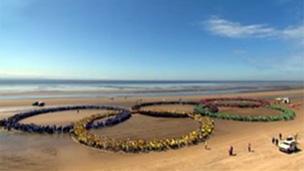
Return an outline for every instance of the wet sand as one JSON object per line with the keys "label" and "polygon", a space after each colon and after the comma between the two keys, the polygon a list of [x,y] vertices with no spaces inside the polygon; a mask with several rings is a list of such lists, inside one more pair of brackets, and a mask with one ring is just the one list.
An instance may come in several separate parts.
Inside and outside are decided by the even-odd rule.
{"label": "wet sand", "polygon": [[[208,141],[208,145],[211,149],[206,151],[203,144],[188,147],[176,150],[172,150],[165,152],[156,152],[140,154],[128,154],[104,152],[92,149],[76,143],[67,135],[40,135],[17,132],[12,132],[0,131],[0,171],[37,170],[79,171],[86,170],[98,171],[99,170],[165,170],[259,170],[303,170],[304,166],[304,156],[303,151],[298,153],[289,155],[279,152],[275,146],[271,143],[271,138],[281,133],[285,136],[299,133],[300,148],[304,151],[304,90],[300,90],[276,91],[249,93],[244,93],[221,95],[178,97],[142,97],[143,101],[171,100],[177,100],[181,98],[185,100],[196,100],[206,97],[259,97],[270,99],[279,96],[286,96],[291,97],[292,103],[301,104],[294,109],[297,115],[296,120],[262,123],[255,123],[231,121],[215,120],[216,127],[214,132]],[[127,121],[119,125],[109,128],[94,130],[97,134],[105,135],[117,138],[124,138],[128,137],[139,138],[169,137],[183,134],[197,127],[197,123],[190,119],[184,118],[174,119],[149,117],[135,114]],[[25,120],[22,122],[45,124],[49,123],[58,124],[65,124],[96,112],[105,112],[90,110],[86,111],[82,110],[79,115],[75,111],[54,113],[37,116]],[[139,98],[132,97],[128,98],[116,98],[113,100],[105,98],[72,99],[41,99],[49,105],[78,104],[110,104],[130,106],[134,105]],[[0,117],[6,117],[25,107],[30,110],[33,99],[26,99],[24,100],[0,100]],[[266,112],[270,114],[277,114],[265,109],[258,110],[248,109],[231,109],[227,108],[225,112],[239,112],[244,115],[251,114],[256,114],[260,112]],[[154,110],[192,110],[191,106],[187,105],[183,107],[171,105],[156,107],[148,107]],[[237,154],[235,157],[228,157],[228,149],[230,145],[233,145]],[[251,142],[254,152],[251,153],[247,152],[247,144]]]}

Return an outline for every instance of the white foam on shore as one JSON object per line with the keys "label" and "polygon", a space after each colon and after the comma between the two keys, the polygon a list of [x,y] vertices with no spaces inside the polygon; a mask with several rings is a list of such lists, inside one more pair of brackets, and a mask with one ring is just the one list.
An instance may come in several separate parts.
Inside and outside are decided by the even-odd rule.
{"label": "white foam on shore", "polygon": [[0,112],[10,112],[15,111],[26,110],[30,110],[35,108],[31,106],[14,106],[12,107],[2,107],[0,108]]}
{"label": "white foam on shore", "polygon": [[303,86],[302,82],[254,81],[178,81],[83,81],[55,80],[27,80],[29,81],[21,80],[0,80],[0,99],[23,99],[46,98],[65,98],[88,97],[113,97],[136,96],[173,96],[196,95],[216,94],[240,92],[249,92],[267,90],[272,90],[294,88]]}
{"label": "white foam on shore", "polygon": [[[4,116],[10,115],[15,113],[27,111],[39,109],[45,108],[46,107],[41,107],[27,106],[9,106],[5,107],[0,107],[0,118]],[[67,105],[48,105],[47,107],[56,107],[65,106]]]}

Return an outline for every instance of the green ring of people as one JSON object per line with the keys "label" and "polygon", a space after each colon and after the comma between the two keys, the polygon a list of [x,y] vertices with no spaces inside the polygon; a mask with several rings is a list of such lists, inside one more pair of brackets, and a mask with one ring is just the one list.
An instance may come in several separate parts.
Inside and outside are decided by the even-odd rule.
{"label": "green ring of people", "polygon": [[244,116],[236,114],[232,114],[218,111],[220,112],[213,113],[209,111],[205,110],[204,106],[203,105],[199,105],[194,108],[194,111],[204,116],[208,116],[214,118],[222,119],[227,120],[243,121],[252,122],[269,122],[273,121],[290,120],[294,119],[296,115],[295,112],[287,108],[281,106],[275,105],[269,105],[265,107],[273,110],[276,110],[281,112],[281,114],[277,115],[270,116],[268,115],[257,115],[253,116],[253,115]]}
{"label": "green ring of people", "polygon": [[89,132],[86,128],[86,125],[100,119],[115,115],[112,113],[105,114],[95,114],[80,120],[74,124],[74,129],[72,133],[73,138],[82,144],[98,149],[108,151],[117,152],[136,153],[140,152],[161,151],[165,151],[171,149],[177,149],[182,147],[191,145],[196,144],[202,142],[208,138],[213,131],[214,127],[214,122],[211,118],[202,116],[198,114],[189,114],[189,117],[199,122],[200,125],[199,128],[184,135],[178,137],[163,139],[146,140],[142,139],[136,139],[132,140],[126,139],[116,139],[104,136],[99,136]]}

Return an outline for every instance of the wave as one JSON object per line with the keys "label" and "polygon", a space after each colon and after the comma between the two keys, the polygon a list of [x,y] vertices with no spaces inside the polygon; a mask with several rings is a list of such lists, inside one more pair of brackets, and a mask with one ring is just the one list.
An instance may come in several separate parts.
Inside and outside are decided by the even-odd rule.
{"label": "wave", "polygon": [[282,81],[216,81],[213,82],[209,81],[167,81],[162,82],[158,81],[111,81],[87,82],[63,81],[59,82],[41,81],[15,81],[6,81],[0,80],[0,98],[19,98],[42,97],[46,98],[57,97],[98,97],[103,96],[107,97],[122,96],[153,96],[188,95],[212,94],[221,93],[244,92],[269,90],[278,89],[288,89],[292,88],[303,87],[303,82],[289,81],[290,82]]}

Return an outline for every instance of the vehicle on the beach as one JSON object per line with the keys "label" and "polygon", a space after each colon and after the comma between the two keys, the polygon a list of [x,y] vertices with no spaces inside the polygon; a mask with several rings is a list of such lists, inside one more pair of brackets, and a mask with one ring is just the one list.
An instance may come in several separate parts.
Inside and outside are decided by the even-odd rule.
{"label": "vehicle on the beach", "polygon": [[45,106],[45,103],[41,101],[34,101],[36,102],[32,103],[32,106],[37,106],[41,107]]}
{"label": "vehicle on the beach", "polygon": [[298,150],[297,145],[297,141],[291,136],[290,136],[284,140],[280,141],[278,145],[280,151],[287,153],[292,153]]}
{"label": "vehicle on the beach", "polygon": [[291,102],[289,98],[290,97],[278,97],[274,99],[276,100],[275,101],[278,103],[286,104],[290,104]]}

